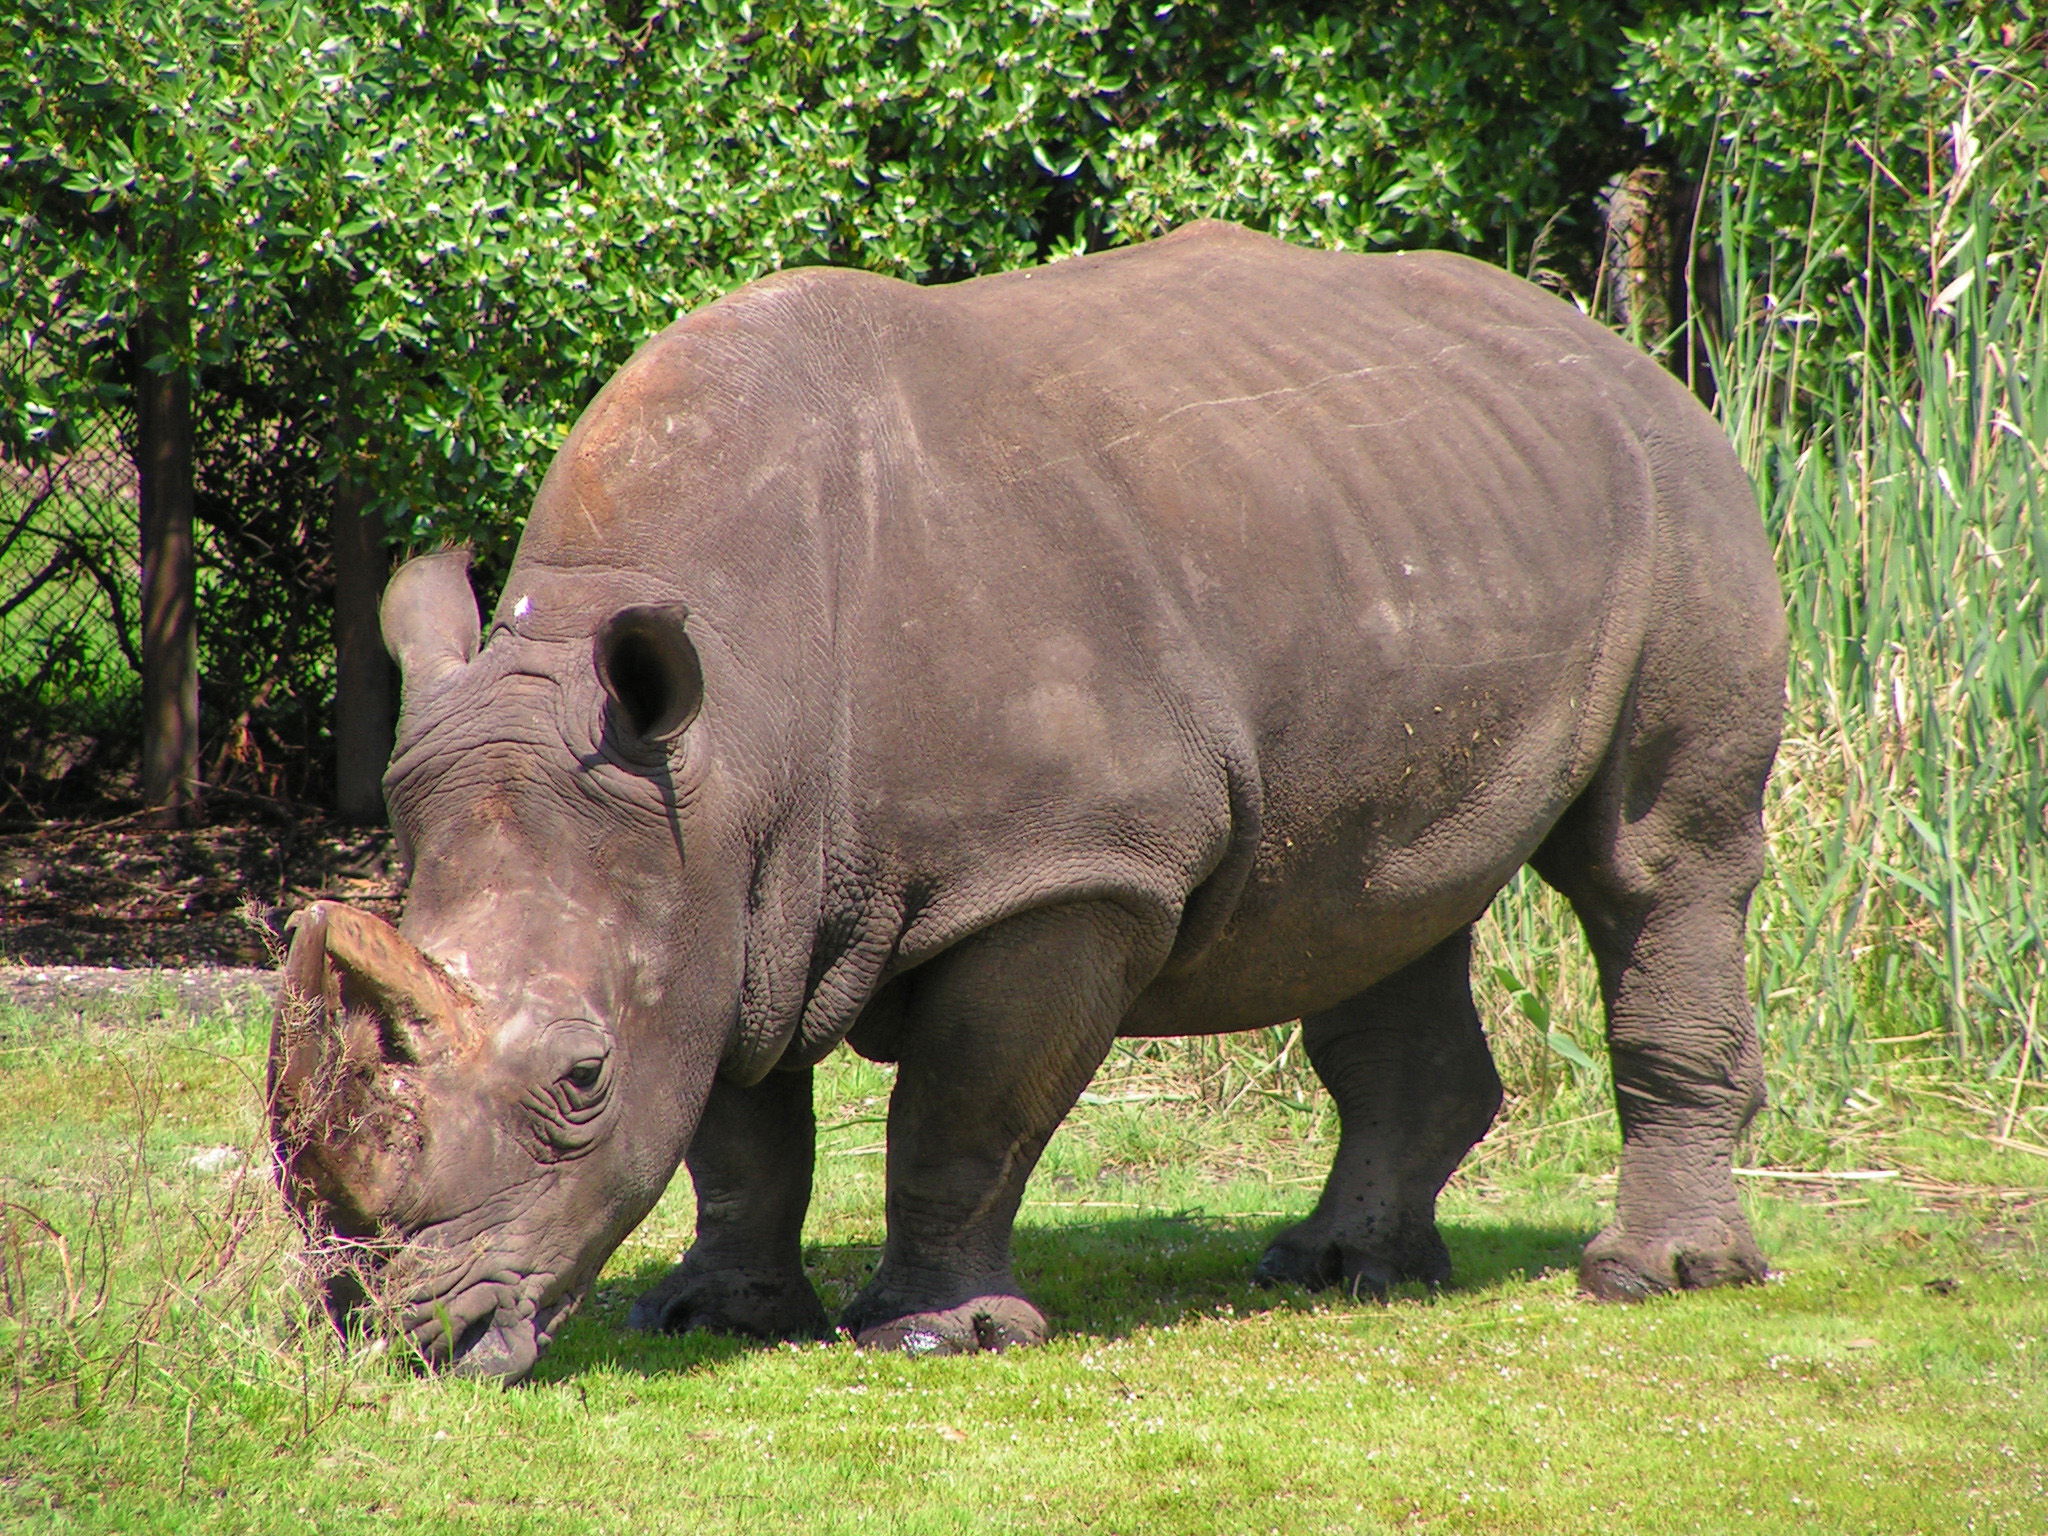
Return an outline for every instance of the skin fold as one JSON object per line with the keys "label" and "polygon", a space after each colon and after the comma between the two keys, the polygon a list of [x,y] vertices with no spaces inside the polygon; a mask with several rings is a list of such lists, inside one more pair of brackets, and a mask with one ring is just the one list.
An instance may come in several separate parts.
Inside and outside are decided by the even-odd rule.
{"label": "skin fold", "polygon": [[899,1067],[889,1113],[888,1234],[880,1266],[838,1322],[869,1348],[999,1350],[1046,1334],[1010,1269],[1010,1226],[1036,1158],[1118,1036],[1232,1032],[1297,1019],[1343,1126],[1329,1183],[1311,1215],[1273,1240],[1255,1278],[1368,1293],[1449,1276],[1435,1198],[1501,1100],[1469,985],[1470,926],[1525,863],[1570,898],[1600,965],[1624,1139],[1618,1211],[1581,1266],[1587,1290],[1618,1299],[1763,1276],[1729,1173],[1734,1139],[1762,1100],[1743,962],[1744,910],[1762,867],[1761,799],[1783,712],[1784,614],[1751,489],[1712,419],[1653,362],[1541,290],[1460,256],[1315,253],[1213,222],[1124,250],[930,290],[858,272],[806,268],[746,286],[651,339],[586,410],[542,485],[494,616],[482,624],[459,550],[402,567],[383,605],[405,703],[386,795],[413,873],[401,928],[326,906],[299,920],[273,1054],[274,1114],[287,1189],[318,1239],[350,1257],[425,1359],[513,1380],[526,1373],[608,1255],[686,1162],[699,1200],[696,1244],[632,1312],[636,1326],[814,1337],[829,1328],[798,1257],[814,1157],[809,1068],[840,1042]]}

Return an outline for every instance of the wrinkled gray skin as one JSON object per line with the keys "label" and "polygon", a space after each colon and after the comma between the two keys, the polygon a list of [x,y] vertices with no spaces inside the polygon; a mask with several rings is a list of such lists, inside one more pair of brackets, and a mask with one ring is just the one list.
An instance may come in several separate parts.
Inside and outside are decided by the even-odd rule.
{"label": "wrinkled gray skin", "polygon": [[1304,1018],[1308,1053],[1342,1111],[1335,1167],[1315,1212],[1273,1240],[1256,1278],[1367,1291],[1449,1275],[1434,1201],[1501,1098],[1467,983],[1471,925],[1524,863],[1569,896],[1599,960],[1624,1138],[1617,1218],[1585,1251],[1583,1285],[1604,1298],[1759,1279],[1765,1270],[1732,1188],[1731,1146],[1762,1097],[1742,956],[1745,907],[1761,868],[1760,797],[1778,737],[1786,657],[1782,608],[1751,490],[1711,419],[1654,363],[1542,291],[1460,256],[1317,254],[1206,223],[1128,250],[931,290],[851,271],[804,269],[748,285],[648,342],[588,408],[547,476],[483,643],[461,554],[432,555],[397,574],[384,609],[406,696],[387,797],[415,869],[402,930],[476,1005],[468,1031],[367,1049],[354,1070],[410,1129],[371,1143],[331,1128],[328,1183],[298,1192],[309,1214],[403,1240],[383,1285],[427,1356],[515,1379],[685,1157],[700,1201],[697,1243],[632,1314],[636,1325],[804,1337],[828,1326],[798,1259],[813,1162],[809,1067],[839,1042],[900,1067],[889,1113],[887,1246],[841,1323],[868,1347],[995,1349],[1045,1335],[1011,1274],[1010,1225],[1035,1159],[1117,1037],[1230,1032]]}

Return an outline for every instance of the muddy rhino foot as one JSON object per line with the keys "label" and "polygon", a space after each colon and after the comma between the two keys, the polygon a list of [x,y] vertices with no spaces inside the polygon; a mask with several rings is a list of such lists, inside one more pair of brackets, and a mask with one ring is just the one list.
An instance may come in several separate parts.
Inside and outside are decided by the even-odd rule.
{"label": "muddy rhino foot", "polygon": [[636,1299],[628,1315],[628,1326],[639,1331],[677,1333],[698,1329],[766,1340],[806,1340],[830,1337],[832,1330],[811,1284],[800,1274],[768,1273],[734,1268],[694,1270],[687,1258],[654,1287]]}
{"label": "muddy rhino foot", "polygon": [[1447,1284],[1451,1276],[1450,1256],[1432,1220],[1402,1217],[1376,1231],[1342,1232],[1332,1223],[1312,1218],[1278,1235],[1254,1268],[1253,1282],[1261,1288],[1296,1283],[1313,1292],[1342,1287],[1350,1296],[1384,1300],[1395,1284],[1415,1281],[1434,1287]]}
{"label": "muddy rhino foot", "polygon": [[850,1307],[842,1325],[860,1349],[900,1351],[914,1356],[1003,1351],[1013,1347],[1044,1343],[1049,1331],[1045,1318],[1032,1303],[1012,1294],[991,1294],[976,1297],[944,1310],[920,1311],[884,1319],[873,1317],[874,1308]]}
{"label": "muddy rhino foot", "polygon": [[1702,1289],[1722,1285],[1763,1283],[1769,1269],[1745,1223],[1716,1222],[1704,1230],[1642,1241],[1609,1227],[1587,1245],[1578,1270],[1580,1290],[1598,1300],[1635,1301],[1680,1290]]}

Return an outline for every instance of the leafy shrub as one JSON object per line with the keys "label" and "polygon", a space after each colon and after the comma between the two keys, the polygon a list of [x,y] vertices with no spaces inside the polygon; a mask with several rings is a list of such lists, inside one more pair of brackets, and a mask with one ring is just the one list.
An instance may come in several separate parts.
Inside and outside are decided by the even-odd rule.
{"label": "leafy shrub", "polygon": [[1756,349],[1727,360],[1748,384],[1776,379],[1779,400],[1800,395],[1799,368],[1910,367],[1918,316],[1949,314],[1972,283],[2030,283],[2048,203],[2048,118],[2043,93],[2048,34],[2012,5],[1973,0],[1918,6],[1874,6],[1842,0],[1773,0],[1741,5],[1725,2],[1702,10],[1671,6],[1630,32],[1619,87],[1647,138],[1701,178],[1709,193],[1702,234],[1727,269],[1723,292],[1752,310],[1705,318]]}
{"label": "leafy shrub", "polygon": [[501,543],[572,414],[639,341],[683,310],[778,266],[830,260],[928,282],[1142,238],[1196,215],[1226,216],[1317,243],[1363,247],[1441,243],[1522,258],[1553,222],[1589,228],[1594,190],[1632,148],[1608,79],[1629,7],[1385,3],[1342,15],[1303,3],[1240,11],[1116,0],[1011,0],[964,15],[944,4],[841,1],[627,6],[518,0],[486,8],[361,0],[324,9],[180,0],[150,7],[53,7],[16,14],[0,74],[0,119],[13,127],[0,169],[0,237],[31,273],[14,322],[36,338],[11,430],[16,443],[56,441],[72,386],[102,377],[142,308],[190,293],[194,368],[260,356],[264,382],[375,484],[401,537],[462,533]]}

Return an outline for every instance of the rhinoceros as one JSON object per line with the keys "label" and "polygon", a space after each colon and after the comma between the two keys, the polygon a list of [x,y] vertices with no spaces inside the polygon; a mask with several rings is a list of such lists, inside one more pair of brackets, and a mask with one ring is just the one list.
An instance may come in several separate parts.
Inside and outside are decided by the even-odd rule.
{"label": "rhinoceros", "polygon": [[1139,246],[933,288],[846,269],[800,268],[740,287],[647,341],[585,410],[543,481],[487,631],[459,549],[426,554],[395,573],[381,613],[404,693],[386,800],[412,873],[401,925],[324,903],[297,918],[271,1064],[281,1176],[318,1240],[371,1255],[369,1289],[426,1361],[521,1378],[683,1161],[696,1188],[696,1241],[631,1312],[634,1325],[787,1337],[830,1333],[799,1252],[813,1172],[812,1066],[840,1043],[897,1068],[888,1114],[886,1247],[839,1323],[862,1347],[970,1351],[1041,1341],[1048,1326],[1012,1275],[1011,1226],[1036,1159],[1118,1037],[1229,1033],[1296,1020],[1341,1116],[1333,1167],[1315,1209],[1271,1240],[1253,1278],[1365,1293],[1449,1276],[1436,1197],[1502,1101],[1468,979],[1474,921],[1525,864],[1570,899],[1598,960],[1623,1141],[1616,1214],[1583,1253],[1583,1288],[1619,1299],[1764,1275],[1730,1175],[1733,1143],[1761,1101],[1760,1061],[1742,956],[1786,680],[1784,610],[1750,484],[1712,418],[1655,362],[1539,288],[1457,254],[1334,254],[1207,222]]}

